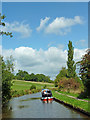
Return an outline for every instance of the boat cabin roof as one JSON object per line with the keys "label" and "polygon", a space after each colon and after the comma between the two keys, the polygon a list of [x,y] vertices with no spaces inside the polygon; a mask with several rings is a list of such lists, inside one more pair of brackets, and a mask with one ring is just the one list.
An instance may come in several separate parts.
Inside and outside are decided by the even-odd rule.
{"label": "boat cabin roof", "polygon": [[52,90],[46,89],[42,89],[42,93],[44,91],[50,91]]}

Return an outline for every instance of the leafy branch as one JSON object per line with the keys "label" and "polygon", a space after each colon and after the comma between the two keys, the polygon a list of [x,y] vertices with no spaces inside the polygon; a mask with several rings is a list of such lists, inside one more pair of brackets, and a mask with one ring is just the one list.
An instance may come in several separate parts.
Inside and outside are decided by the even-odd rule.
{"label": "leafy branch", "polygon": [[[5,32],[1,30],[0,31],[0,35],[4,35],[8,36],[13,37],[12,32]],[[0,15],[0,25],[4,27],[5,25],[4,21],[3,23],[2,20],[5,19],[6,16],[4,15],[1,16],[1,12]]]}

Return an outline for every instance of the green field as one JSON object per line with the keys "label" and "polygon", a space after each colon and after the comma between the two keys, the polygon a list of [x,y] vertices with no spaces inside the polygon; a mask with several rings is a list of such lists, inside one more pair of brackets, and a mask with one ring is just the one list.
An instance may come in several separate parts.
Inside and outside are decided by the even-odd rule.
{"label": "green field", "polygon": [[13,80],[13,84],[12,88],[13,92],[14,90],[18,91],[25,90],[29,90],[31,85],[33,85],[33,83],[36,87],[36,89],[43,89],[46,84],[46,88],[53,88],[54,86],[54,84],[53,83],[49,83],[37,82],[26,81],[18,80]]}

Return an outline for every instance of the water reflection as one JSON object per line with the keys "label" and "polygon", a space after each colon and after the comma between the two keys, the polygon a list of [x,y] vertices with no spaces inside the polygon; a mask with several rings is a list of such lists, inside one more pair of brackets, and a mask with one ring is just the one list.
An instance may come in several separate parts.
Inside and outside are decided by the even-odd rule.
{"label": "water reflection", "polygon": [[9,118],[9,116],[12,116],[12,105],[11,107],[8,103],[8,105],[2,108],[2,114],[3,112],[2,117],[3,118]]}
{"label": "water reflection", "polygon": [[46,101],[40,100],[44,103],[52,103],[54,101],[52,100],[48,100]]}
{"label": "water reflection", "polygon": [[20,102],[27,101],[40,99],[40,97],[35,97],[37,98],[33,97],[35,98],[29,98],[20,100]]}
{"label": "water reflection", "polygon": [[26,108],[30,107],[27,105],[21,105],[17,107],[21,109],[26,107]]}

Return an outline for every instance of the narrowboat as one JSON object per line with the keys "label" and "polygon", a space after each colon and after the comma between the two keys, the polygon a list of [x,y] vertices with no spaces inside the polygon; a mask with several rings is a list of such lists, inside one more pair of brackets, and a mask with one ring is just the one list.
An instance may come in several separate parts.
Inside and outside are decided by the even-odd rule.
{"label": "narrowboat", "polygon": [[41,100],[44,101],[52,101],[53,99],[52,95],[51,90],[47,89],[43,89],[41,92],[42,96]]}

